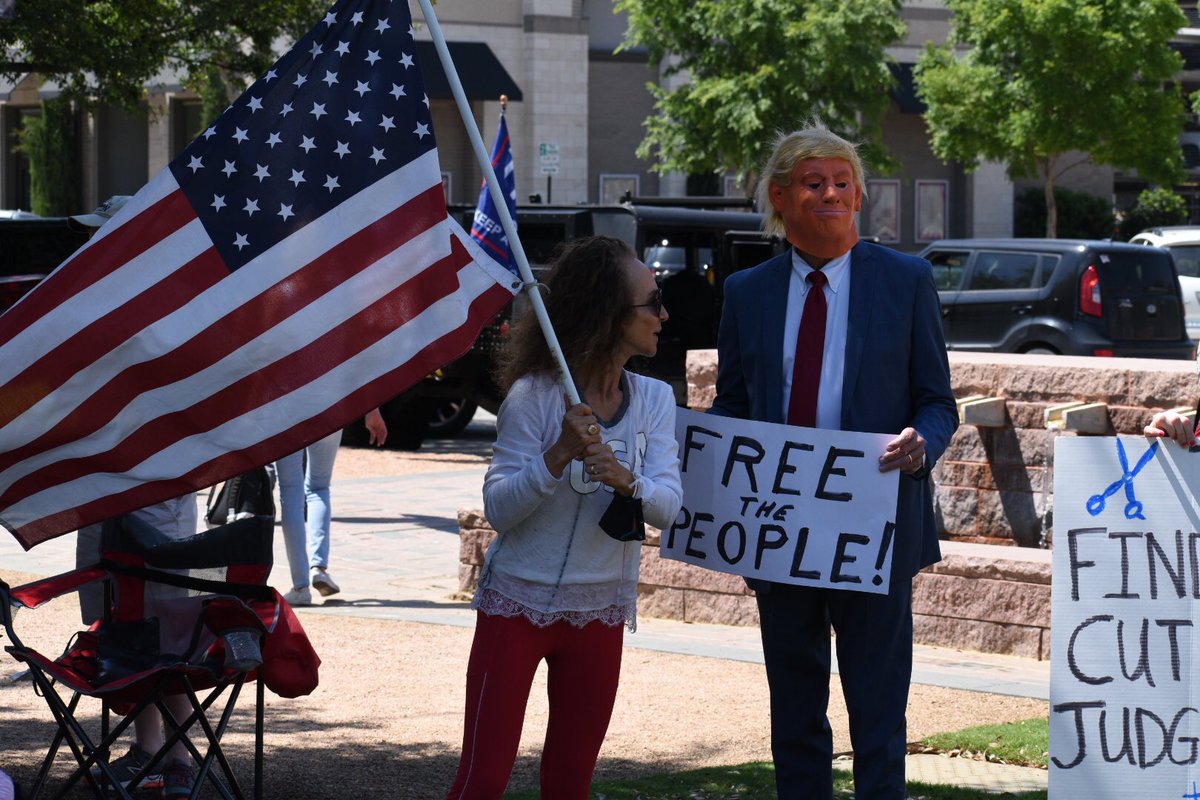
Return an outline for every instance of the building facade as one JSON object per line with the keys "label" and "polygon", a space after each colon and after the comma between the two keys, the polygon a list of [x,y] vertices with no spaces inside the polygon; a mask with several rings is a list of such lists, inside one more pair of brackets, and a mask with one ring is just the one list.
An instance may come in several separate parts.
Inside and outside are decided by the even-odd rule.
{"label": "building facade", "polygon": [[[519,197],[556,203],[613,202],[624,196],[681,196],[688,192],[687,175],[655,173],[652,163],[637,156],[644,120],[655,112],[647,84],[664,80],[643,51],[618,51],[627,23],[606,0],[440,0],[435,7],[469,100],[470,112],[489,149],[498,124],[501,94],[508,94],[507,119],[513,148]],[[890,50],[898,81],[884,123],[884,142],[901,164],[894,174],[871,174],[861,224],[863,234],[910,252],[939,237],[1012,235],[1014,194],[1033,182],[1011,182],[1002,165],[985,163],[972,170],[934,157],[912,79],[912,68],[927,42],[945,42],[950,26],[950,12],[940,0],[906,0],[901,11],[908,34]],[[149,88],[141,115],[104,107],[82,118],[82,209],[90,209],[112,194],[132,194],[199,133],[200,102],[175,79],[166,77]],[[483,177],[416,2],[411,2],[422,67],[426,74],[448,199],[453,203],[474,204]],[[28,208],[28,168],[12,150],[15,132],[25,116],[38,112],[39,101],[57,95],[57,87],[31,74],[0,85],[0,208]],[[1076,170],[1061,185],[1127,203],[1145,183],[1105,167]],[[715,187],[729,195],[742,195],[744,191],[731,176]],[[797,122],[807,116],[808,109],[796,109]]]}

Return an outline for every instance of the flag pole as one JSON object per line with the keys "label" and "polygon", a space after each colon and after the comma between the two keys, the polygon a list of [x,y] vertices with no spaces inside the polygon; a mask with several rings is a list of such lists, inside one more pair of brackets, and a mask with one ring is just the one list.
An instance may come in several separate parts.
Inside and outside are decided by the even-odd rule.
{"label": "flag pole", "polygon": [[580,397],[572,379],[525,253],[490,159],[447,47],[446,42],[430,0],[420,0],[420,4],[436,49],[476,156],[485,176],[485,180],[524,283],[524,289],[533,308],[549,349],[558,366],[563,386],[571,404],[579,404]]}

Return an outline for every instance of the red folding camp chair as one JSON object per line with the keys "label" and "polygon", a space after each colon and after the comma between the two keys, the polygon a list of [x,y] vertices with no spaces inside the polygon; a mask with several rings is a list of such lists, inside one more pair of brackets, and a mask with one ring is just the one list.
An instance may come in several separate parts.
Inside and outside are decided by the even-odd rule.
{"label": "red folding camp chair", "polygon": [[[78,765],[55,797],[63,797],[82,779],[96,797],[131,795],[116,779],[108,763],[113,744],[144,708],[153,703],[162,711],[167,741],[129,785],[134,787],[163,761],[169,748],[181,741],[197,763],[198,775],[192,797],[196,798],[207,780],[224,799],[245,798],[220,744],[245,681],[256,681],[254,798],[262,798],[264,682],[282,696],[296,697],[316,687],[319,662],[290,607],[265,581],[271,569],[272,518],[246,518],[176,541],[128,515],[105,523],[100,564],[11,589],[0,581],[0,614],[11,645],[4,649],[27,666],[38,693],[45,698],[58,727],[29,795],[38,797],[64,741]],[[62,655],[53,660],[23,645],[13,626],[12,606],[32,608],[96,581],[105,581],[105,619],[74,636]],[[102,700],[99,737],[93,738],[75,714],[81,695]],[[186,694],[193,713],[177,725],[162,700],[163,694]],[[215,726],[209,721],[209,710],[226,694]],[[111,727],[109,710],[126,716]],[[192,739],[208,745],[202,754]],[[67,700],[55,686],[69,690]],[[216,763],[224,780],[212,768]]]}

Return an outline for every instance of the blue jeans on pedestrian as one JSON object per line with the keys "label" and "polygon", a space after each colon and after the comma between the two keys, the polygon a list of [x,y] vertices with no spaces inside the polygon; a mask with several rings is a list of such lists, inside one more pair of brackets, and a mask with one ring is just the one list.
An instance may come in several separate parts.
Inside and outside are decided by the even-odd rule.
{"label": "blue jeans on pedestrian", "polygon": [[331,514],[330,499],[330,483],[342,433],[340,429],[302,450],[278,460],[275,464],[280,493],[281,516],[285,546],[289,562],[293,588],[309,587],[309,567],[327,567],[329,558]]}

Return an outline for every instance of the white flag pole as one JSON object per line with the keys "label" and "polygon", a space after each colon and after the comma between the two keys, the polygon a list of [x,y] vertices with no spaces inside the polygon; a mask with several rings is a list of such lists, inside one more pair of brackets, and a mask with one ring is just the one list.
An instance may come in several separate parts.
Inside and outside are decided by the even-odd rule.
{"label": "white flag pole", "polygon": [[446,42],[430,0],[419,1],[439,57],[478,161],[484,173],[485,181],[500,218],[501,223],[515,258],[525,289],[551,353],[558,365],[564,389],[572,404],[579,404],[580,397],[573,382],[522,245],[517,234],[516,226],[510,214],[497,177],[447,47]]}

